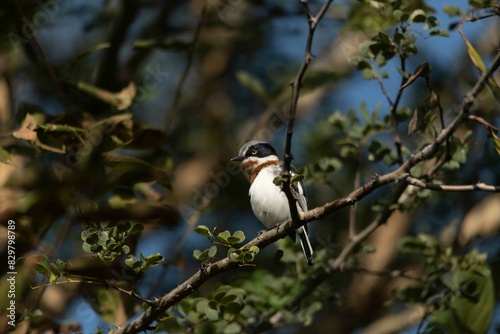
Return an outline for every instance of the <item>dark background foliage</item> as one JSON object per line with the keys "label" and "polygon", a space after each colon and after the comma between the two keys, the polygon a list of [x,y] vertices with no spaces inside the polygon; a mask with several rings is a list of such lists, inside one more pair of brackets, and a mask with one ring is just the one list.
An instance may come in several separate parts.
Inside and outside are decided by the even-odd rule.
{"label": "dark background foliage", "polygon": [[[16,280],[16,327],[8,326],[8,266],[2,273],[1,331],[105,332],[134,320],[137,314],[200,270],[228,256],[238,268],[218,274],[156,318],[159,332],[260,332],[283,327],[282,332],[327,333],[370,333],[409,332],[494,333],[499,323],[498,303],[500,206],[497,132],[499,109],[498,73],[493,74],[470,108],[471,114],[436,153],[411,169],[410,174],[379,188],[350,207],[337,210],[310,224],[317,260],[314,268],[307,268],[297,247],[287,238],[265,248],[236,248],[255,237],[262,228],[250,211],[247,180],[229,160],[249,138],[270,141],[282,156],[292,94],[291,86],[303,60],[309,26],[301,1],[200,0],[186,1],[118,1],[10,0],[0,3],[0,239],[2,263],[8,263],[9,230],[15,230]],[[460,111],[465,96],[493,63],[499,46],[499,7],[495,1],[334,1],[316,28],[312,50],[314,58],[302,81],[292,144],[293,162],[304,176],[311,209],[348,196],[352,191],[396,169],[432,142]],[[317,14],[324,2],[309,1],[310,12]]]}

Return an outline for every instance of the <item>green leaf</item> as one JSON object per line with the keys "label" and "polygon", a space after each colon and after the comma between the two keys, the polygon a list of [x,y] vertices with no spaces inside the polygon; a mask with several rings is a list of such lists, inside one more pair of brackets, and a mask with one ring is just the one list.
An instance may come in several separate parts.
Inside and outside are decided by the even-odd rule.
{"label": "green leaf", "polygon": [[116,209],[121,208],[125,208],[130,204],[136,203],[137,201],[136,197],[131,197],[125,198],[119,195],[113,195],[108,199],[108,203],[111,208],[115,208]]}
{"label": "green leaf", "polygon": [[294,175],[293,175],[291,179],[291,183],[296,183],[302,181],[304,178],[305,177],[301,174],[296,174]]}
{"label": "green leaf", "polygon": [[242,230],[241,232],[240,230],[238,231],[236,231],[232,236],[227,239],[228,243],[232,244],[231,245],[243,242],[245,239],[245,235]]}
{"label": "green leaf", "polygon": [[36,265],[35,266],[35,270],[45,276],[49,276],[51,272],[50,262],[48,258],[46,256],[42,255],[41,254],[38,258],[38,261]]}
{"label": "green leaf", "polygon": [[245,306],[241,303],[233,302],[228,302],[225,306],[225,312],[235,315],[239,314],[244,307]]}
{"label": "green leaf", "polygon": [[492,136],[494,145],[496,151],[500,156],[500,139],[496,134],[493,129],[490,128],[490,135]]}
{"label": "green leaf", "polygon": [[467,50],[469,57],[473,63],[482,73],[486,72],[486,67],[481,57],[474,47],[473,46],[468,40],[462,32],[461,34],[462,38],[464,41],[466,45]]}
{"label": "green leaf", "polygon": [[219,312],[216,310],[212,308],[208,307],[205,308],[205,313],[209,321],[215,321],[219,320]]}
{"label": "green leaf", "polygon": [[364,79],[369,80],[377,79],[378,77],[378,73],[376,70],[372,69],[366,69],[362,70],[362,75]]}
{"label": "green leaf", "polygon": [[145,269],[148,269],[152,267],[157,265],[164,260],[164,257],[159,254],[161,253],[156,253],[149,255],[145,260]]}
{"label": "green leaf", "polygon": [[212,237],[212,234],[209,228],[203,225],[200,225],[195,228],[194,227],[194,232],[200,235],[208,237]]}
{"label": "green leaf", "polygon": [[367,123],[371,123],[372,120],[370,115],[367,109],[366,104],[365,102],[361,102],[360,105],[359,109],[362,117],[365,122]]}
{"label": "green leaf", "polygon": [[130,252],[130,247],[128,245],[124,245],[122,248],[123,255],[124,254],[129,254]]}
{"label": "green leaf", "polygon": [[235,322],[234,322],[232,323],[231,323],[226,326],[224,326],[223,333],[224,334],[237,334],[242,333],[242,330],[241,325]]}
{"label": "green leaf", "polygon": [[82,244],[82,248],[84,252],[89,253],[93,253],[93,251],[91,249],[91,245],[89,243],[85,242]]}
{"label": "green leaf", "polygon": [[[377,43],[371,40],[365,40],[360,44],[359,49],[361,55],[366,58],[373,58],[374,56],[373,51],[372,53],[371,46]],[[371,66],[370,66],[366,68],[371,70]]]}
{"label": "green leaf", "polygon": [[132,225],[128,232],[130,234],[136,234],[141,232],[144,228],[143,224],[139,223],[132,223]]}
{"label": "green leaf", "polygon": [[367,245],[362,248],[361,252],[367,254],[371,254],[376,252],[376,247],[372,245]]}
{"label": "green leaf", "polygon": [[249,252],[253,253],[254,254],[260,253],[259,252],[260,250],[258,246],[252,245],[251,245],[249,249]]}
{"label": "green leaf", "polygon": [[203,298],[199,297],[201,298],[198,298],[198,302],[196,304],[196,311],[200,314],[205,314],[205,309],[209,307],[209,303],[207,299]]}
{"label": "green leaf", "polygon": [[371,141],[367,149],[370,153],[368,157],[369,161],[378,161],[382,160],[385,156],[391,152],[391,151],[384,142],[381,141],[377,139]]}
{"label": "green leaf", "polygon": [[394,10],[393,15],[393,16],[397,21],[402,22],[402,23],[407,21],[409,18],[409,14],[402,11],[402,10],[396,9],[398,10]]}
{"label": "green leaf", "polygon": [[444,6],[443,7],[443,12],[447,14],[450,18],[463,15],[463,13],[459,7],[458,6],[446,5]]}
{"label": "green leaf", "polygon": [[10,165],[15,166],[12,162],[12,159],[9,152],[6,150],[0,147],[0,162]]}
{"label": "green leaf", "polygon": [[[203,252],[197,249],[196,248],[193,252],[193,257],[198,260],[204,260],[208,254],[208,251],[206,251]],[[206,252],[206,254],[204,253]]]}
{"label": "green leaf", "polygon": [[421,284],[417,286],[403,286],[394,288],[391,292],[398,299],[407,303],[421,303],[422,301],[423,296],[424,288]]}
{"label": "green leaf", "polygon": [[125,261],[125,264],[129,267],[135,270],[136,269],[141,267],[141,261],[137,259],[134,255],[129,255]]}
{"label": "green leaf", "polygon": [[425,24],[424,29],[427,29],[436,27],[440,25],[440,23],[435,16],[434,16],[431,15],[426,18],[426,26]]}
{"label": "green leaf", "polygon": [[236,73],[236,77],[238,81],[244,88],[258,97],[264,100],[266,100],[267,95],[264,86],[260,80],[249,73],[245,71],[239,71],[237,72]]}
{"label": "green leaf", "polygon": [[229,243],[228,239],[231,237],[231,233],[227,230],[219,233],[218,232],[217,238],[221,241],[225,243]]}
{"label": "green leaf", "polygon": [[495,293],[490,269],[484,264],[476,264],[480,273],[471,270],[465,271],[460,269],[454,273],[452,280],[452,285],[459,293],[452,296],[449,307],[436,312],[431,318],[431,322],[436,324],[445,326],[450,334],[470,333],[479,334],[486,333],[490,326],[493,310]]}
{"label": "green leaf", "polygon": [[424,254],[428,255],[432,254],[436,254],[440,252],[440,247],[438,241],[433,237],[429,235],[423,234],[419,234],[414,237],[408,236],[401,239],[398,246],[400,252],[408,254],[413,254],[420,255]]}
{"label": "green leaf", "polygon": [[372,67],[370,63],[362,57],[356,56],[349,59],[349,64],[356,67],[359,70],[367,69],[371,69]]}
{"label": "green leaf", "polygon": [[85,242],[86,242],[92,245],[93,244],[97,243],[99,240],[99,232],[95,231],[91,232],[90,232],[85,240]]}
{"label": "green leaf", "polygon": [[173,39],[169,38],[163,39],[156,39],[136,40],[133,46],[135,51],[136,50],[154,48],[159,48],[164,50],[175,51],[179,52],[188,50],[192,46],[192,42],[187,42]]}
{"label": "green leaf", "polygon": [[215,245],[210,247],[207,254],[209,258],[211,258],[215,257],[215,256],[217,252],[217,248]]}
{"label": "green leaf", "polygon": [[413,11],[410,16],[410,20],[414,23],[424,23],[426,20],[426,13],[421,9],[416,9],[418,10]]}
{"label": "green leaf", "polygon": [[167,317],[159,318],[159,323],[157,329],[156,327],[156,331],[162,331],[172,333],[184,332],[185,331],[185,327],[183,326],[178,318],[173,316],[165,316]]}
{"label": "green leaf", "polygon": [[431,36],[436,36],[449,37],[449,32],[448,30],[444,30],[434,29],[435,30],[431,30],[430,33]]}
{"label": "green leaf", "polygon": [[110,289],[104,288],[98,288],[91,291],[92,295],[99,296],[99,298],[88,298],[87,300],[95,311],[101,316],[103,320],[109,323],[116,323],[125,311],[122,296],[120,292],[115,290]]}

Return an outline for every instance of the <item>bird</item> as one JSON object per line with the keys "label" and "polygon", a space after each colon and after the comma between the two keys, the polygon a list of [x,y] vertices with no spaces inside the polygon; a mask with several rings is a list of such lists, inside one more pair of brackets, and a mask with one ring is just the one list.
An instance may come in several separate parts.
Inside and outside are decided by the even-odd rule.
{"label": "bird", "polygon": [[[286,195],[282,190],[280,186],[274,183],[275,178],[281,174],[283,163],[279,158],[275,149],[268,142],[256,140],[252,140],[241,146],[238,156],[232,158],[231,161],[236,161],[241,162],[241,167],[249,176],[250,187],[249,190],[250,201],[253,213],[261,223],[269,229],[291,218],[289,203]],[[307,224],[297,229],[301,246],[306,260],[309,266],[312,266],[314,259],[314,254],[309,237],[308,228]],[[292,183],[292,193],[296,201],[298,211],[301,212],[307,211],[307,200],[302,182]],[[297,173],[292,167],[291,176],[293,177]]]}

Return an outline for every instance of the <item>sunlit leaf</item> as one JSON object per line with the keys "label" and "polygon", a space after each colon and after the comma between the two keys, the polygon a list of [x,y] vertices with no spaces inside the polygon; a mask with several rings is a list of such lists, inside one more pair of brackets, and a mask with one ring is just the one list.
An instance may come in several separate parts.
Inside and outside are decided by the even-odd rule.
{"label": "sunlit leaf", "polygon": [[463,13],[459,7],[457,6],[450,5],[446,5],[444,6],[443,7],[443,12],[447,14],[450,18],[453,17],[463,15]]}
{"label": "sunlit leaf", "polygon": [[119,324],[126,320],[126,314],[121,292],[112,289],[92,287],[90,289],[91,295],[86,298],[86,299],[92,307],[101,317],[105,321],[112,324]]}
{"label": "sunlit leaf", "polygon": [[416,9],[418,10],[413,11],[410,16],[410,20],[414,23],[424,23],[426,20],[426,13],[421,9]]}
{"label": "sunlit leaf", "polygon": [[489,130],[490,132],[491,137],[492,135],[494,146],[496,151],[500,156],[500,139],[496,134],[494,130],[490,128]]}
{"label": "sunlit leaf", "polygon": [[187,42],[173,39],[169,38],[159,39],[135,40],[134,44],[134,49],[137,50],[141,49],[158,48],[171,51],[183,51],[187,50],[192,46],[192,42]]}
{"label": "sunlit leaf", "polygon": [[194,232],[203,236],[210,237],[212,236],[212,234],[209,228],[203,225],[200,225],[195,228],[194,227]]}
{"label": "sunlit leaf", "polygon": [[414,82],[417,78],[422,77],[426,79],[427,82],[428,80],[429,74],[431,71],[430,67],[427,61],[423,61],[415,70],[414,72],[407,80],[398,90],[402,90]]}
{"label": "sunlit leaf", "polygon": [[134,82],[131,81],[128,85],[118,92],[112,92],[92,85],[82,81],[78,81],[80,82],[75,83],[76,88],[86,93],[91,96],[104,102],[109,104],[118,110],[124,110],[128,108],[132,103],[137,91]]}
{"label": "sunlit leaf", "polygon": [[0,162],[10,165],[14,166],[12,159],[9,152],[6,150],[0,147]]}
{"label": "sunlit leaf", "polygon": [[20,129],[13,132],[13,135],[15,138],[22,139],[29,141],[36,141],[37,139],[37,134],[34,130],[38,127],[38,124],[34,117],[30,114],[27,114],[21,125]]}
{"label": "sunlit leaf", "polygon": [[467,50],[469,57],[473,63],[482,73],[486,72],[486,67],[481,57],[474,47],[473,46],[468,40],[465,35],[462,31],[461,26],[459,26],[459,30],[460,34],[466,45]]}

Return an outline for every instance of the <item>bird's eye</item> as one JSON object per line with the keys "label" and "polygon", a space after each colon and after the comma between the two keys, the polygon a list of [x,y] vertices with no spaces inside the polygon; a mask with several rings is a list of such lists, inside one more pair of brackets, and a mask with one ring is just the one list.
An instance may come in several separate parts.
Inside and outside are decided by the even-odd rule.
{"label": "bird's eye", "polygon": [[253,155],[257,155],[258,151],[255,149],[253,149],[251,153]]}

